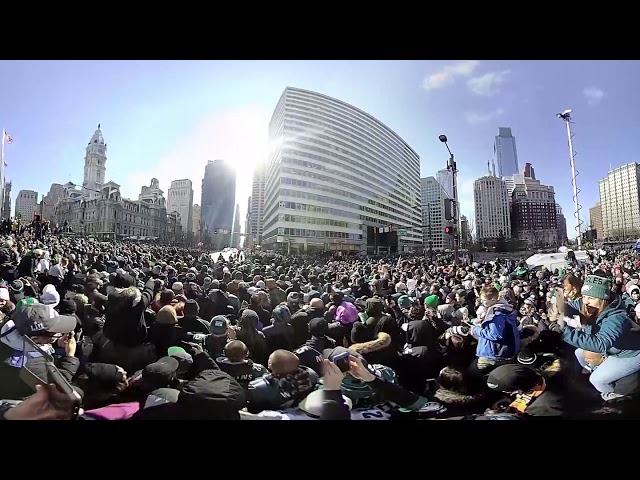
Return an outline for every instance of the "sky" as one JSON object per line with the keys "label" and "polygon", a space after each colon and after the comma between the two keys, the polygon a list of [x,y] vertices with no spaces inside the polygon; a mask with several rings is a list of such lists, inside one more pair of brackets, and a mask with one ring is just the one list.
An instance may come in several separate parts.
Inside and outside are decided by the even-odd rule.
{"label": "sky", "polygon": [[156,176],[165,194],[172,180],[186,178],[192,179],[195,203],[199,203],[202,177],[207,160],[226,159],[238,172],[236,195],[244,220],[255,162],[266,160],[268,152],[267,132],[269,119],[286,85],[323,93],[351,104],[379,119],[403,138],[421,157],[421,177],[430,176],[446,166],[448,154],[437,135],[446,134],[458,165],[458,182],[462,213],[473,219],[473,181],[486,173],[498,127],[511,127],[516,140],[520,167],[531,162],[541,183],[555,186],[556,198],[566,215],[570,238],[574,236],[572,187],[566,129],[555,113],[572,109],[581,216],[588,225],[588,211],[598,200],[598,182],[611,169],[637,160],[638,140],[632,132],[639,132],[640,61],[480,61],[474,60],[426,61],[0,61],[0,124],[14,139],[5,149],[7,179],[12,181],[12,209],[19,189],[30,189],[46,195],[52,182],[82,184],[85,148],[99,122],[108,148],[106,179],[120,184],[124,196],[136,200],[141,188]]}

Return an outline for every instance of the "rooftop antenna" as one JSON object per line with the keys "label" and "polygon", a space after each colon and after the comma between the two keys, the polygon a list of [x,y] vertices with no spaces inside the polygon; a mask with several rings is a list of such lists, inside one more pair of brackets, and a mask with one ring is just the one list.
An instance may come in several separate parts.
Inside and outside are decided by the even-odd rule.
{"label": "rooftop antenna", "polygon": [[574,216],[576,220],[576,224],[575,228],[577,232],[577,244],[578,248],[581,248],[582,241],[581,240],[581,228],[583,223],[580,219],[580,211],[583,207],[579,204],[578,197],[580,191],[577,186],[577,177],[579,173],[575,168],[575,157],[577,153],[574,151],[572,143],[573,134],[571,130],[571,116],[572,110],[568,109],[555,115],[566,123],[568,142],[570,154],[570,162],[572,178],[574,207]]}

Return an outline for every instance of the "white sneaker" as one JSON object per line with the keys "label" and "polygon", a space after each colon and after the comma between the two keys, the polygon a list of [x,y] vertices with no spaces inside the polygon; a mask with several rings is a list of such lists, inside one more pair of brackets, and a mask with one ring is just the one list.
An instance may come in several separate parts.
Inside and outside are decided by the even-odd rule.
{"label": "white sneaker", "polygon": [[626,396],[612,392],[604,392],[606,393],[601,393],[601,396],[604,401],[610,401],[618,399],[623,398]]}

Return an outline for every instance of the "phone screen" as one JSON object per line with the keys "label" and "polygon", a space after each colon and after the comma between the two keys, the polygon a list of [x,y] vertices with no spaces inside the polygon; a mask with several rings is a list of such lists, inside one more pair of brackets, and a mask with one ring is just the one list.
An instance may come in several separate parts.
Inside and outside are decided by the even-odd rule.
{"label": "phone screen", "polygon": [[349,361],[350,353],[348,352],[343,352],[333,357],[332,362],[344,373],[350,370],[350,365]]}

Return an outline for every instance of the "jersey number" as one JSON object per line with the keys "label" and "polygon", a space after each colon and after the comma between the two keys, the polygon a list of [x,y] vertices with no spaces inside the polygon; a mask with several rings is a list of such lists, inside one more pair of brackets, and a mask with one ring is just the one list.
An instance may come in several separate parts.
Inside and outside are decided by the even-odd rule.
{"label": "jersey number", "polygon": [[380,411],[370,411],[366,412],[362,412],[361,417],[366,420],[369,419],[378,418],[382,418],[384,417],[384,413]]}

